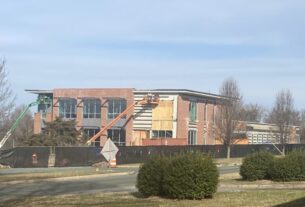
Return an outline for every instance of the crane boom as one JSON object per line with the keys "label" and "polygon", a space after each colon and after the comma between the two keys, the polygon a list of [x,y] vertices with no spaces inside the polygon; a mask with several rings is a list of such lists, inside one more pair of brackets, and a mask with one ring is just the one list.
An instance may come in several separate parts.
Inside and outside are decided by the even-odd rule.
{"label": "crane boom", "polygon": [[20,114],[15,121],[8,131],[2,139],[0,143],[0,149],[1,149],[12,134],[13,132],[18,126],[20,122],[24,117],[30,108],[36,105],[43,103],[50,103],[51,101],[49,97],[43,96],[41,97],[39,97],[36,101],[29,104],[27,106]]}
{"label": "crane boom", "polygon": [[91,138],[87,141],[87,144],[89,144],[94,141],[99,137],[107,130],[110,128],[125,115],[136,105],[141,104],[141,105],[152,104],[157,105],[159,101],[159,97],[157,95],[153,95],[149,94],[142,99],[142,100],[134,102],[133,104],[129,106],[121,113],[114,119],[104,127],[96,134]]}

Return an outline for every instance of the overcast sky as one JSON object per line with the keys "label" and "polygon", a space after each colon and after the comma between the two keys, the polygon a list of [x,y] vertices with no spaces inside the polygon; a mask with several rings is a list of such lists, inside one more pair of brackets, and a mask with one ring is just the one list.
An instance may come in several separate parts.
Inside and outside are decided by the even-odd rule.
{"label": "overcast sky", "polygon": [[283,88],[289,88],[293,93],[296,107],[300,109],[305,107],[305,0],[258,0],[254,1],[236,0],[180,0],[98,0],[78,1],[74,0],[26,1],[11,1],[1,1],[0,12],[0,57],[5,57],[12,87],[17,96],[17,104],[26,104],[36,97],[27,93],[23,89],[50,89],[64,87],[92,87],[96,88],[111,87],[127,87],[141,89],[168,88],[182,88],[214,93],[218,93],[220,85],[225,78],[232,77],[238,81],[245,102],[259,103],[269,108],[273,105],[276,93]]}

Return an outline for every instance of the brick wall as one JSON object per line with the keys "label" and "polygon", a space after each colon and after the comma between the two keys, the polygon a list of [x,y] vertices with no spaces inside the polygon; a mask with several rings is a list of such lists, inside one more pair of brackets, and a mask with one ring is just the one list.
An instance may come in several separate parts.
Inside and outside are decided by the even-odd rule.
{"label": "brick wall", "polygon": [[189,110],[189,101],[184,99],[180,96],[178,96],[178,101],[177,108],[178,106],[177,112],[178,110],[177,121],[178,119],[177,128],[177,137],[184,138],[188,139],[188,128]]}
{"label": "brick wall", "polygon": [[[101,100],[101,124],[100,128],[103,128],[108,123],[107,114],[108,102],[107,98],[122,98],[127,100],[127,106],[133,104],[133,89],[125,88],[127,89],[118,89],[112,88],[114,89],[53,89],[53,113],[52,120],[59,116],[59,98],[63,98],[67,97],[77,99],[77,116],[76,120],[78,129],[82,126],[83,113],[83,109],[82,98],[85,97],[97,98]],[[130,144],[132,137],[132,129],[133,125],[132,121],[133,109],[127,114],[126,118],[127,122],[125,126],[126,134],[126,145]],[[105,133],[105,135],[101,137],[101,144],[103,145],[107,138]]]}
{"label": "brick wall", "polygon": [[34,128],[33,130],[34,134],[38,134],[41,133],[41,114],[39,113],[35,113],[34,116]]}
{"label": "brick wall", "polygon": [[[204,100],[199,98],[183,96],[179,96],[178,99],[178,120],[177,137],[186,138],[186,141],[188,137],[189,123],[189,108],[190,100],[194,100],[197,104],[197,120],[195,124],[196,125],[197,135],[197,145],[204,145],[202,144],[212,145],[216,143],[215,139],[217,139],[217,133],[213,133],[214,122],[213,121],[214,117],[213,116],[214,100]],[[207,105],[207,119],[205,122],[205,105]],[[217,107],[215,107],[215,110],[217,110]]]}

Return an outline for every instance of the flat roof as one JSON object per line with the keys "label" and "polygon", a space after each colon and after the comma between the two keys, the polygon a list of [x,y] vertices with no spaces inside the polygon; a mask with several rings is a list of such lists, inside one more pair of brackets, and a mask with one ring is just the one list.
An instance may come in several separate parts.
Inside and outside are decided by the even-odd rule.
{"label": "flat roof", "polygon": [[30,93],[37,94],[53,94],[53,90],[47,90],[33,89],[25,89],[25,91]]}
{"label": "flat roof", "polygon": [[152,93],[169,94],[182,94],[196,96],[201,96],[215,98],[221,99],[224,98],[229,98],[227,97],[211,93],[208,93],[199,91],[184,89],[153,89],[151,90],[135,90],[134,93]]}
{"label": "flat roof", "polygon": [[[138,89],[133,89],[133,93],[150,93],[169,94],[182,94],[194,96],[202,96],[207,97],[220,99],[227,98],[229,97],[227,97],[211,93],[209,93],[198,91],[186,89],[144,89],[146,90],[141,89],[137,90]],[[37,94],[53,94],[53,90],[49,90],[31,89],[26,89],[25,91],[30,93]],[[92,89],[90,88],[76,88],[80,90],[83,89]],[[105,89],[103,88],[93,88],[96,89]],[[114,89],[121,89],[119,88],[111,88]],[[65,89],[67,88],[63,88],[61,89]]]}

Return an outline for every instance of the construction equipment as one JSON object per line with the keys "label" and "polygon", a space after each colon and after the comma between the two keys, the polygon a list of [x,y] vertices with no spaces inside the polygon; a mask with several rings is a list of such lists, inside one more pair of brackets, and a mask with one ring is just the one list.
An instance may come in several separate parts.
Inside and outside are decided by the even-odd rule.
{"label": "construction equipment", "polygon": [[40,96],[36,101],[29,104],[27,106],[20,114],[9,130],[2,139],[0,143],[0,149],[1,149],[12,134],[13,132],[18,126],[20,122],[24,117],[30,108],[39,104],[47,104],[52,102],[51,98],[50,98],[46,96]]}
{"label": "construction equipment", "polygon": [[134,102],[132,105],[128,106],[125,110],[109,123],[104,127],[96,134],[91,138],[87,141],[88,146],[89,145],[103,134],[106,130],[110,128],[125,115],[136,105],[158,105],[159,101],[159,97],[158,95],[148,94],[142,100]]}

